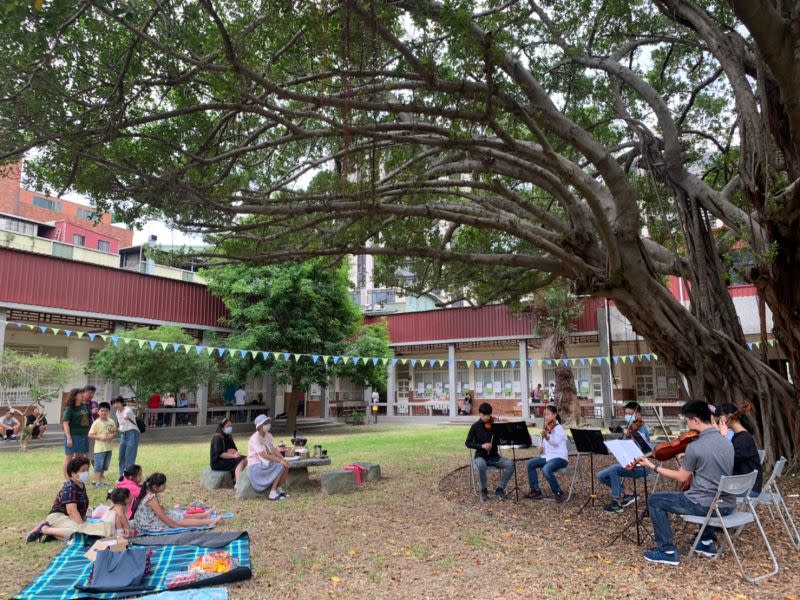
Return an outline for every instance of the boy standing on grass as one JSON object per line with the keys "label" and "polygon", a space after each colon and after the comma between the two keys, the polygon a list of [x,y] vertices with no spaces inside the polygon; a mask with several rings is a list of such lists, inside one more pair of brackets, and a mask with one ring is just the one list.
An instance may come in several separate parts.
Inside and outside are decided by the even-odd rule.
{"label": "boy standing on grass", "polygon": [[112,446],[111,442],[117,434],[117,427],[113,420],[109,419],[110,409],[110,404],[106,402],[101,402],[98,407],[98,418],[93,422],[88,435],[89,438],[95,441],[93,458],[94,466],[94,486],[99,487],[103,485],[103,480],[104,474],[109,468],[112,452]]}

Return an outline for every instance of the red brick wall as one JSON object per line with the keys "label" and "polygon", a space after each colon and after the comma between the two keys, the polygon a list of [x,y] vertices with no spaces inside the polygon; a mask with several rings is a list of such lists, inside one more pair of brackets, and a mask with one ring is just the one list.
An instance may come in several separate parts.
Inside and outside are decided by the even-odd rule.
{"label": "red brick wall", "polygon": [[[117,240],[117,251],[119,247],[128,247],[133,245],[133,231],[125,228],[112,225],[110,214],[104,213],[99,224],[94,225],[89,221],[77,216],[78,207],[86,210],[87,206],[20,188],[21,163],[0,168],[0,212],[35,220],[47,222],[63,220],[80,227],[93,230],[95,234],[109,241]],[[42,196],[61,204],[61,211],[57,212],[33,205],[33,196]],[[96,240],[94,246],[88,246],[88,238],[86,246],[96,248]],[[69,243],[71,240],[61,240]]]}

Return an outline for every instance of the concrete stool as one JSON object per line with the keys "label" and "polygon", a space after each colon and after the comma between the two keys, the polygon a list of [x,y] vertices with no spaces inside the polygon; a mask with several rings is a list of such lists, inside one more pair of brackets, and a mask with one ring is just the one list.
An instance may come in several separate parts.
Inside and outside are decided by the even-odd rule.
{"label": "concrete stool", "polygon": [[200,479],[201,486],[208,490],[219,489],[233,489],[235,486],[235,480],[232,472],[228,471],[216,471],[206,467],[203,472]]}
{"label": "concrete stool", "polygon": [[381,469],[379,463],[363,462],[358,462],[354,464],[358,464],[367,470],[363,477],[364,482],[372,482],[381,480]]}
{"label": "concrete stool", "polygon": [[252,486],[246,468],[244,468],[241,474],[238,482],[235,487],[235,495],[236,499],[252,499],[265,497],[269,493],[269,489],[263,492],[257,492]]}
{"label": "concrete stool", "polygon": [[356,481],[355,475],[352,471],[340,470],[335,470],[322,473],[321,478],[321,487],[323,492],[328,495],[333,494],[354,491],[358,488]]}

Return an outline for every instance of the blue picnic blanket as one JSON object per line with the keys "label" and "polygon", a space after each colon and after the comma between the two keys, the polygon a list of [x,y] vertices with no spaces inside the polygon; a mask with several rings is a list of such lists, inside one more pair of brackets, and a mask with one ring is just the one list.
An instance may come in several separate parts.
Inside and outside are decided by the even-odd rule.
{"label": "blue picnic blanket", "polygon": [[[139,594],[111,593],[98,594],[83,592],[75,589],[75,585],[86,585],[93,564],[84,555],[88,549],[96,539],[79,534],[74,536],[35,579],[15,596],[13,600],[70,600],[82,598],[96,598],[104,600],[113,600]],[[151,573],[144,578],[141,584],[154,587],[152,593],[166,591],[166,581],[169,575],[175,572],[186,571],[191,563],[201,556],[209,552],[209,547],[197,545],[156,545],[152,543],[145,546],[152,550],[151,561]],[[247,579],[251,576],[250,550],[249,535],[245,532],[238,532],[238,537],[217,549],[227,551],[232,558],[239,559],[239,568],[221,576],[203,580],[202,585],[211,586]],[[130,547],[146,547],[133,543]],[[211,537],[217,534],[203,534]]]}

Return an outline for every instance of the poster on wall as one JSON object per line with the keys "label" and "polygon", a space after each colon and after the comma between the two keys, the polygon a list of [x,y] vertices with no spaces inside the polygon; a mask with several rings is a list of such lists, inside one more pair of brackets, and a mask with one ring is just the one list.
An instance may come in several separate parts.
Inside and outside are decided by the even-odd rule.
{"label": "poster on wall", "polygon": [[417,385],[417,389],[416,393],[418,397],[424,395],[424,383],[420,382]]}
{"label": "poster on wall", "polygon": [[514,381],[513,384],[513,394],[517,394],[521,393],[521,385],[519,381]]}
{"label": "poster on wall", "polygon": [[579,394],[583,396],[588,396],[590,392],[590,387],[588,379],[581,379],[579,382]]}
{"label": "poster on wall", "polygon": [[502,391],[502,382],[496,381],[495,380],[493,387],[493,391],[495,395],[500,395]]}

